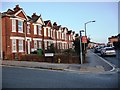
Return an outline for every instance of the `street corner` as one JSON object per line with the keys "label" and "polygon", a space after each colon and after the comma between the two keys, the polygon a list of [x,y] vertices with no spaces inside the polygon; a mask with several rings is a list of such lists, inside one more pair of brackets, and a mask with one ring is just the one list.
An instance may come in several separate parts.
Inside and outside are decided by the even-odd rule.
{"label": "street corner", "polygon": [[102,66],[94,66],[96,67],[88,66],[83,66],[80,68],[80,72],[95,72],[95,73],[99,72],[97,73],[101,72],[105,72],[104,67]]}

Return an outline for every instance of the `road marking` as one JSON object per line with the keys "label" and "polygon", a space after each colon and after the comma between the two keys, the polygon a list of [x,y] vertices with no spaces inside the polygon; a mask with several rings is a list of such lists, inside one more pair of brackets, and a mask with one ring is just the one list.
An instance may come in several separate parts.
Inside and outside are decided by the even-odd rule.
{"label": "road marking", "polygon": [[115,65],[112,64],[103,58],[99,56],[91,51],[94,55],[98,57],[105,62],[113,68],[109,71],[114,71],[115,69]]}

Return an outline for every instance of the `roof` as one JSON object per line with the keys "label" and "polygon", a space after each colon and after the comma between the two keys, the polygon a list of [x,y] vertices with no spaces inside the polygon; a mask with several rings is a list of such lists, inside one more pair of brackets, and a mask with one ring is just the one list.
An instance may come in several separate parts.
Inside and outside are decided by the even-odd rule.
{"label": "roof", "polygon": [[46,20],[48,21],[44,21],[45,25],[46,26],[50,20]]}
{"label": "roof", "polygon": [[13,10],[11,9],[6,10],[8,11],[2,13],[4,16],[4,14],[13,15],[20,10],[21,10],[23,9],[18,6],[20,5],[16,5],[16,6]]}
{"label": "roof", "polygon": [[16,14],[17,15],[22,11],[25,16],[26,19],[28,19],[28,18],[22,8],[19,7],[19,5],[16,5],[14,9],[13,7],[13,11],[12,9],[8,9],[7,11],[2,13],[2,17],[9,16],[15,18],[16,18]]}
{"label": "roof", "polygon": [[50,20],[46,20],[45,22],[44,20],[45,26],[49,26],[49,23],[52,28],[52,25]]}
{"label": "roof", "polygon": [[33,14],[30,18],[33,23],[35,23],[41,16],[42,15],[37,16],[39,15],[36,15],[36,13],[33,13]]}
{"label": "roof", "polygon": [[110,39],[117,38],[117,36],[112,36],[110,37],[108,38]]}
{"label": "roof", "polygon": [[70,30],[66,33],[69,34],[73,33],[72,32],[72,30]]}

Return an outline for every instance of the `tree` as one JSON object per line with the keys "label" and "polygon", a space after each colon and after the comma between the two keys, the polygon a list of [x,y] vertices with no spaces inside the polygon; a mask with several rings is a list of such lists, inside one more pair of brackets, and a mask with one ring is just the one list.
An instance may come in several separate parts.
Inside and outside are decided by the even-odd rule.
{"label": "tree", "polygon": [[73,41],[74,45],[74,48],[76,53],[79,55],[80,51],[80,42],[79,38],[77,38]]}

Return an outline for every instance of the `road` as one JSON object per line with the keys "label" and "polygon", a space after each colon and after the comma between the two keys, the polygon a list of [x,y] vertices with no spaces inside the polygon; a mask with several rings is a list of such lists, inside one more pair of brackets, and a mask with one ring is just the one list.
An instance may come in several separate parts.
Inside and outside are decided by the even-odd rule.
{"label": "road", "polygon": [[[116,50],[117,54],[116,56],[106,56],[101,58],[103,58],[114,65],[116,68],[120,68],[120,61],[119,56],[120,58],[120,53],[117,51]],[[99,53],[95,53],[98,55],[101,57],[101,54]],[[93,51],[93,50],[92,49],[92,51]]]}
{"label": "road", "polygon": [[2,81],[3,88],[118,88],[118,74],[117,72],[101,73],[85,73],[77,72],[59,71],[51,71],[47,70],[33,69],[22,68],[14,67],[9,67],[3,66],[2,79],[3,83]]}

